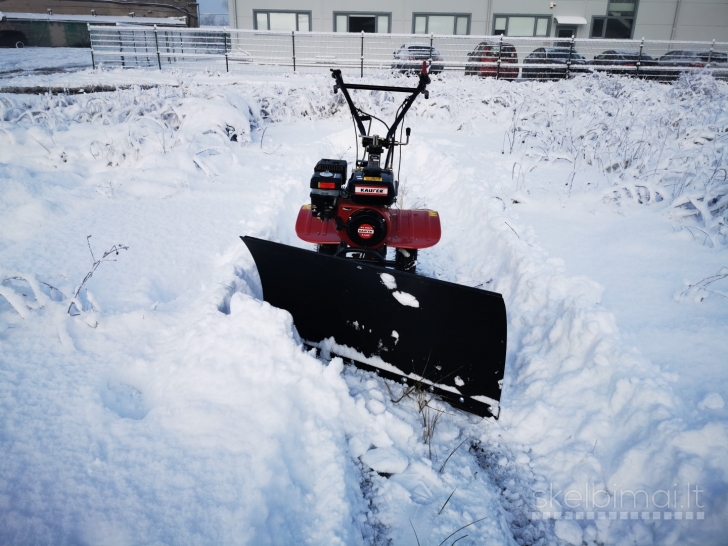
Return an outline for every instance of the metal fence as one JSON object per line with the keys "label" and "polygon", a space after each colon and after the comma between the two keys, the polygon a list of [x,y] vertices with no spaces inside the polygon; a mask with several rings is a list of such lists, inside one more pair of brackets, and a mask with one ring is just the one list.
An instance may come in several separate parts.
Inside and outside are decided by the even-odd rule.
{"label": "metal fence", "polygon": [[503,78],[557,79],[595,71],[600,71],[663,80],[676,79],[680,72],[710,70],[716,77],[728,79],[728,43],[663,41],[544,38],[523,38],[499,36],[469,36],[326,33],[261,31],[228,29],[190,29],[114,26],[89,26],[94,66],[162,69],[169,68],[201,69],[251,73],[320,72],[333,68],[344,68],[361,76],[387,72],[403,73],[418,70],[423,59],[429,63],[431,72],[447,72]]}

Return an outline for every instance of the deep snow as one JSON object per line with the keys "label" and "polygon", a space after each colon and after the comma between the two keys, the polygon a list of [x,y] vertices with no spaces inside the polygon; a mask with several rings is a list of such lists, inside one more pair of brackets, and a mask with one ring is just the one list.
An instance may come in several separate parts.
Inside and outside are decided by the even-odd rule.
{"label": "deep snow", "polygon": [[[2,84],[164,83],[160,88],[74,96],[0,95],[0,268],[3,280],[0,301],[0,536],[8,543],[159,543],[324,544],[347,543],[438,544],[454,530],[481,519],[448,539],[463,544],[721,544],[725,535],[728,429],[725,420],[728,279],[688,289],[727,266],[725,214],[728,87],[703,75],[671,86],[605,77],[552,83],[516,83],[449,78],[433,81],[430,101],[419,100],[406,122],[414,131],[402,162],[403,205],[434,207],[443,217],[443,241],[420,257],[424,275],[503,292],[509,315],[509,350],[500,421],[480,420],[430,402],[443,413],[427,446],[423,418],[412,396],[395,403],[403,388],[334,361],[326,366],[302,350],[288,315],[263,303],[255,268],[237,235],[247,234],[305,247],[293,232],[294,215],[307,198],[309,173],[319,157],[353,157],[353,131],[346,111],[326,75],[267,78],[222,75],[88,70],[79,73],[6,78]],[[99,266],[79,294],[80,315],[69,317],[70,298],[92,265],[87,236],[97,258],[115,244],[129,247]],[[660,491],[676,492],[676,506],[629,506],[622,493],[641,489],[663,501]],[[356,93],[366,108],[390,118],[397,103],[388,94]],[[686,485],[699,488],[702,508],[684,508]],[[563,498],[569,489],[591,498],[578,501]],[[588,506],[595,496],[609,507]]]}

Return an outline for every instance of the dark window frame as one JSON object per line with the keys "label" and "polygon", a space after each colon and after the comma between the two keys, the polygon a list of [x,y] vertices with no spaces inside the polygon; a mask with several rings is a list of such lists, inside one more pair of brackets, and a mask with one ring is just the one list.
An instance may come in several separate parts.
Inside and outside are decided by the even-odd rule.
{"label": "dark window frame", "polygon": [[568,40],[571,37],[559,37],[558,32],[565,29],[571,31],[573,37],[576,37],[579,29],[579,25],[573,24],[567,24],[555,23],[554,36],[556,38],[564,39]]}
{"label": "dark window frame", "polygon": [[[612,40],[627,39],[632,40],[634,35],[636,17],[628,17],[606,16],[592,16],[592,21],[590,27],[589,37],[595,39],[608,39]],[[626,21],[631,20],[632,22],[631,30],[629,38],[605,38],[608,20],[619,20]],[[598,19],[603,21],[601,36],[594,36],[594,23]]]}
{"label": "dark window frame", "polygon": [[[502,33],[503,36],[509,37],[508,33],[509,21],[511,17],[535,17],[534,24],[533,33],[530,37],[545,38],[550,37],[551,35],[553,24],[553,16],[544,14],[532,14],[510,13],[497,13],[492,15],[492,35],[502,35],[497,33],[495,27],[497,18],[506,18],[506,28]],[[547,25],[546,34],[542,36],[537,36],[536,31],[539,18],[544,19],[548,19]]]}
{"label": "dark window frame", "polygon": [[[333,11],[333,25],[332,27],[334,32],[338,32],[349,33],[349,16],[373,16],[375,20],[375,34],[390,34],[392,26],[392,12],[370,11],[348,11]],[[337,30],[337,16],[347,16],[347,29],[344,31]],[[378,28],[379,23],[378,18],[380,16],[388,16],[388,29],[384,32],[380,32]]]}
{"label": "dark window frame", "polygon": [[450,16],[454,17],[454,26],[452,35],[457,35],[455,32],[457,28],[457,17],[467,17],[467,23],[466,34],[457,36],[471,35],[472,13],[441,12],[412,12],[412,34],[415,35],[416,17],[427,17],[425,34],[416,34],[419,36],[431,34],[429,31],[429,16]]}
{"label": "dark window frame", "polygon": [[[298,28],[298,14],[304,14],[308,15],[309,27],[308,32],[312,31],[312,10],[297,10],[275,9],[253,9],[253,24],[254,30],[270,30],[270,13],[292,13],[296,15],[296,31],[301,31]],[[258,29],[257,15],[260,13],[267,14],[268,29]]]}
{"label": "dark window frame", "polygon": [[[608,21],[610,19],[625,20],[631,20],[632,22],[631,30],[629,38],[623,38],[626,39],[634,39],[634,32],[636,24],[638,9],[639,11],[639,0],[634,0],[635,7],[632,15],[622,16],[617,16],[609,15],[610,11],[609,7],[613,2],[613,0],[608,0],[606,10],[606,14],[601,16],[596,15],[592,17],[592,21],[590,26],[589,37],[597,39],[604,39],[606,33]],[[594,25],[595,19],[603,20],[603,23],[601,36],[594,36]],[[612,39],[620,39],[618,38],[609,38]]]}
{"label": "dark window frame", "polygon": [[615,16],[609,15],[610,11],[609,6],[613,3],[623,3],[621,2],[615,2],[612,0],[608,0],[606,15],[607,17],[622,18],[620,19],[631,18],[636,19],[639,6],[639,0],[634,0],[635,8],[631,16],[629,15],[625,15]]}

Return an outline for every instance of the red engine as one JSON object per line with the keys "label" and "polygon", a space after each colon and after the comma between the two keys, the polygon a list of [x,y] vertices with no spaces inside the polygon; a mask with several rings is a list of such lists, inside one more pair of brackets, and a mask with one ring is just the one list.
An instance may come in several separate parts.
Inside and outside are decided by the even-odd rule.
{"label": "red engine", "polygon": [[399,269],[414,272],[416,264],[417,249],[434,246],[441,238],[440,218],[437,212],[430,210],[403,210],[391,207],[396,201],[398,186],[391,172],[377,167],[359,166],[345,185],[347,161],[323,159],[318,162],[311,180],[311,202],[300,209],[296,224],[297,235],[304,241],[317,244],[320,253],[344,255],[354,253],[365,256],[386,258],[386,248],[396,248],[394,265]]}
{"label": "red engine", "polygon": [[[401,270],[415,272],[417,249],[433,246],[439,241],[441,235],[439,214],[430,210],[402,210],[391,207],[397,202],[398,182],[393,173],[394,148],[409,144],[410,130],[406,130],[407,139],[404,143],[395,139],[396,131],[414,100],[421,93],[427,98],[426,85],[430,82],[424,62],[418,87],[408,88],[344,83],[339,70],[331,70],[337,82],[333,91],[341,90],[349,106],[361,137],[365,155],[358,159],[351,177],[347,179],[348,162],[344,160],[322,159],[317,164],[310,182],[311,202],[300,210],[296,224],[296,232],[301,239],[318,245],[318,252],[341,256],[352,256],[359,259],[373,259]],[[395,120],[385,136],[371,135],[362,122],[369,121],[369,130],[374,117],[363,112],[353,105],[348,89],[360,89],[411,93],[399,109]],[[396,248],[395,261],[386,261],[387,247]],[[387,153],[382,167],[381,158],[385,148]]]}

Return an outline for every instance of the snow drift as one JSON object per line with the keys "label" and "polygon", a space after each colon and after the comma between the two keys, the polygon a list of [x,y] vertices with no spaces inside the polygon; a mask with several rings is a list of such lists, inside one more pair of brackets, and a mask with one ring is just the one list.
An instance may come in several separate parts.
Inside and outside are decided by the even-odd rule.
{"label": "snow drift", "polygon": [[[514,203],[545,178],[564,199],[579,192],[596,192],[608,207],[627,200],[668,213],[686,230],[700,229],[719,253],[726,241],[726,86],[707,77],[685,78],[672,87],[638,81],[598,77],[551,83],[445,80],[412,109],[413,146],[403,159],[403,206],[433,206],[445,219],[442,244],[423,256],[420,269],[427,275],[502,292],[509,313],[509,353],[500,421],[481,421],[430,402],[442,414],[427,443],[427,418],[413,397],[369,374],[345,368],[339,359],[326,366],[302,350],[288,314],[262,303],[254,266],[236,236],[245,234],[297,245],[292,220],[308,193],[305,181],[317,157],[331,154],[351,158],[352,133],[340,96],[331,94],[329,78],[303,77],[268,83],[239,81],[236,86],[190,84],[85,96],[0,96],[0,260],[3,270],[0,298],[1,441],[0,533],[7,543],[54,541],[93,543],[110,536],[120,543],[208,542],[262,544],[438,543],[458,528],[472,524],[450,538],[489,544],[643,544],[720,544],[725,518],[727,422],[706,412],[723,407],[717,397],[706,398],[703,413],[693,414],[676,393],[674,378],[624,343],[614,316],[600,305],[602,288],[588,278],[569,276],[563,264],[540,247],[537,235],[520,221]],[[567,505],[562,492],[590,487],[611,503],[625,490],[663,491],[678,483],[702,486],[705,520],[645,519],[638,505],[627,518],[591,515],[588,501]],[[87,235],[96,254],[121,242],[130,249],[101,266],[80,292],[77,317],[66,312],[90,262]],[[390,115],[398,103],[387,93],[360,94],[366,109]]]}

